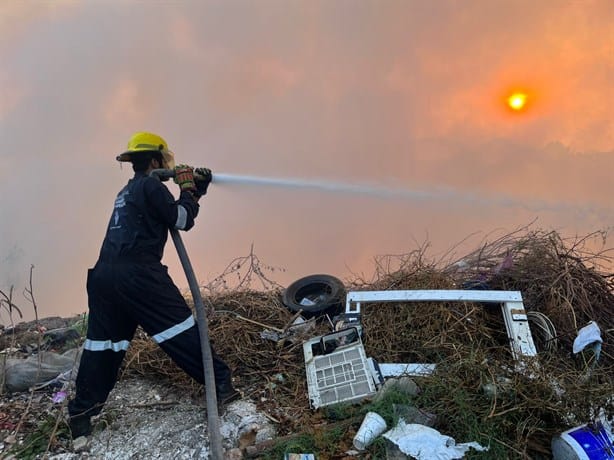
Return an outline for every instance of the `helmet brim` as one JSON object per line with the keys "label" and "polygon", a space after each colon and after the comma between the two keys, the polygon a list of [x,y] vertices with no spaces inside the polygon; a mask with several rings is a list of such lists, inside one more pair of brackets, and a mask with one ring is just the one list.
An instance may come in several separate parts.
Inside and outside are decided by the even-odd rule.
{"label": "helmet brim", "polygon": [[160,151],[156,150],[151,150],[137,150],[127,151],[122,153],[116,157],[116,160],[120,162],[130,162],[133,160],[134,156],[143,153],[160,153],[163,159],[164,165],[163,164],[164,169],[174,169],[175,165],[174,156],[173,152],[169,150]]}
{"label": "helmet brim", "polygon": [[124,152],[117,156],[116,159],[117,161],[122,162],[130,162],[132,159],[132,157],[135,152],[127,151],[129,152]]}

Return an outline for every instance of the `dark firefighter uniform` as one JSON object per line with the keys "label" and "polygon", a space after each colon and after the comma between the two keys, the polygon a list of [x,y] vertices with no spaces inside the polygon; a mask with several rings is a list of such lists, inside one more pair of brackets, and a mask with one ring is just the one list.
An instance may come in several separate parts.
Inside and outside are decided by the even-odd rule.
{"label": "dark firefighter uniform", "polygon": [[[76,383],[76,395],[68,407],[71,418],[88,417],[98,414],[115,384],[120,366],[138,325],[172,358],[174,362],[198,382],[204,383],[204,373],[198,328],[189,307],[167,272],[167,267],[160,263],[170,227],[188,231],[193,225],[200,206],[189,192],[183,191],[177,202],[164,184],[142,172],[137,172],[117,196],[99,258],[95,266],[88,271],[87,286],[89,305],[88,329]],[[233,391],[230,368],[212,351],[218,400]]]}

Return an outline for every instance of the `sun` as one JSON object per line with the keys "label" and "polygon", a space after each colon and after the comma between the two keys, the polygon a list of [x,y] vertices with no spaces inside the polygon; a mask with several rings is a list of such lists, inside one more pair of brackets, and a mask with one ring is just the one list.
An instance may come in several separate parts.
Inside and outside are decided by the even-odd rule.
{"label": "sun", "polygon": [[526,107],[527,98],[527,94],[519,92],[511,94],[507,99],[507,103],[510,108],[515,111],[520,111]]}

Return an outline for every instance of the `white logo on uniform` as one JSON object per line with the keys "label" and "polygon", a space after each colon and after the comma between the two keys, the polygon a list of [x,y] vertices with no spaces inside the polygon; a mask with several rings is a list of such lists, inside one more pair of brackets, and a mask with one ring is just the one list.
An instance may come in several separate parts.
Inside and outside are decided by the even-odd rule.
{"label": "white logo on uniform", "polygon": [[108,230],[113,230],[121,228],[121,225],[119,225],[119,220],[120,218],[118,210],[120,208],[125,207],[126,203],[126,196],[130,194],[128,190],[122,190],[118,195],[115,201],[114,208],[115,210],[113,218],[114,220],[114,225],[110,226]]}
{"label": "white logo on uniform", "polygon": [[120,220],[119,212],[116,210],[113,215],[114,225],[110,226],[109,229],[110,230],[120,229],[121,227],[121,225],[119,225],[119,218]]}
{"label": "white logo on uniform", "polygon": [[126,203],[125,199],[126,195],[130,195],[128,190],[124,190],[118,194],[117,199],[116,197],[114,208],[119,208],[123,207],[127,204]]}

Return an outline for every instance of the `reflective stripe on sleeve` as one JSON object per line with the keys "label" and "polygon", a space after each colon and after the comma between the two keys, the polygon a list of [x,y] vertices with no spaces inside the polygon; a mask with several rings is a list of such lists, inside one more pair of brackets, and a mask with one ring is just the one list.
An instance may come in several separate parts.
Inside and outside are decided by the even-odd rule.
{"label": "reflective stripe on sleeve", "polygon": [[167,329],[151,337],[157,343],[161,343],[174,337],[194,326],[195,322],[193,316],[189,316],[186,320]]}
{"label": "reflective stripe on sleeve", "polygon": [[110,340],[103,341],[97,340],[86,339],[84,346],[84,350],[95,351],[100,351],[111,350],[115,352],[125,351],[129,348],[130,341],[124,340],[117,342],[113,342]]}
{"label": "reflective stripe on sleeve", "polygon": [[175,225],[175,229],[181,230],[185,229],[187,222],[187,211],[182,205],[178,205],[177,209],[178,211],[177,220]]}

